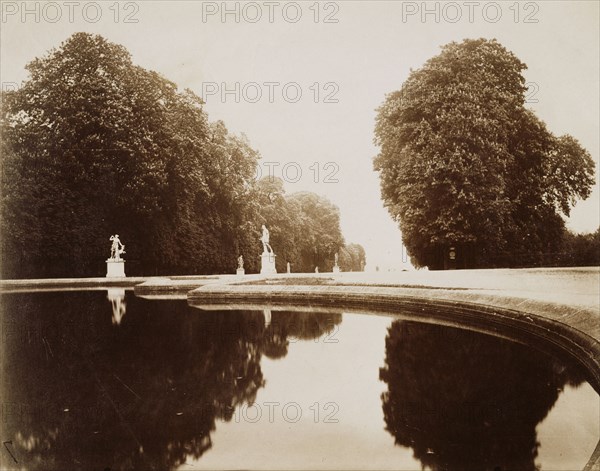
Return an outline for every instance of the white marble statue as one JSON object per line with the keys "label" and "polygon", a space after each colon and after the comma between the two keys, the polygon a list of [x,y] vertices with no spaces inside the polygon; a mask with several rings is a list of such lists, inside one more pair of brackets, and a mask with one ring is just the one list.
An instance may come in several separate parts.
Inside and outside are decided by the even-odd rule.
{"label": "white marble statue", "polygon": [[262,228],[262,235],[260,239],[263,245],[263,252],[261,255],[261,267],[260,274],[273,274],[277,273],[275,261],[276,256],[273,251],[269,243],[269,231],[263,223]]}
{"label": "white marble statue", "polygon": [[121,261],[121,254],[125,253],[125,246],[121,242],[118,234],[114,234],[116,235],[111,236],[109,240],[112,241],[111,252],[110,260],[115,261]]}
{"label": "white marble statue", "polygon": [[333,270],[332,268],[333,273],[340,273],[340,268],[338,264],[339,262],[339,257],[337,251],[334,255],[334,263]]}
{"label": "white marble statue", "polygon": [[273,251],[269,243],[269,241],[270,235],[268,230],[264,224],[262,226],[262,236],[260,239],[263,244],[263,253],[273,253]]}
{"label": "white marble statue", "polygon": [[244,269],[244,262],[243,257],[241,254],[238,258],[238,269]]}

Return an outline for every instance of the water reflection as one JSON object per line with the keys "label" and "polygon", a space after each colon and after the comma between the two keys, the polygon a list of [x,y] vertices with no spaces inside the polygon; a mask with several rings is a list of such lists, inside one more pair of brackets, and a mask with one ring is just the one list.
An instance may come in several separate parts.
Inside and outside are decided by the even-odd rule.
{"label": "water reflection", "polygon": [[268,328],[271,323],[272,313],[271,314],[271,309],[264,309],[263,312],[264,317],[265,321],[265,328]]}
{"label": "water reflection", "polygon": [[111,304],[113,313],[112,322],[114,324],[120,324],[122,319],[126,312],[125,292],[125,288],[108,288],[107,293],[107,297]]}
{"label": "water reflection", "polygon": [[522,345],[463,330],[406,321],[394,321],[387,333],[385,367],[380,370],[380,377],[389,387],[382,397],[386,428],[395,438],[396,444],[412,448],[414,455],[424,467],[436,470],[535,470],[539,444],[536,434],[536,426],[546,417],[566,384],[579,385],[583,381],[581,373],[577,368],[564,366],[551,357]]}
{"label": "water reflection", "polygon": [[217,420],[230,421],[237,406],[254,403],[258,390],[266,384],[260,366],[261,357],[283,358],[291,340],[319,337],[341,322],[341,315],[252,311],[202,312],[188,307],[185,302],[166,301],[150,302],[128,295],[126,317],[124,297],[115,292],[108,294],[113,310],[111,318],[103,292],[2,295],[3,325],[2,378],[7,378],[3,385],[2,438],[13,442],[17,468],[34,469],[174,469],[190,457],[198,459],[211,447],[211,435]]}
{"label": "water reflection", "polygon": [[[539,444],[535,429],[552,408],[565,385],[580,385],[582,377],[576,368],[525,346],[464,330],[373,316],[348,314],[340,328],[343,315],[305,311],[285,312],[270,309],[215,311],[190,308],[185,301],[149,301],[118,291],[2,295],[1,410],[1,441],[9,441],[18,463],[2,460],[7,468],[41,470],[192,469],[190,463],[207,469],[276,466],[290,463],[288,468],[342,468],[362,466],[415,469],[412,453],[425,469],[535,469]],[[278,404],[280,412],[287,401],[305,409],[299,422],[261,420],[244,423],[238,416],[252,405]],[[576,449],[577,437],[598,426],[594,417],[581,426],[567,413],[555,423],[563,424],[552,433],[560,435],[564,424],[573,424],[573,439],[554,447],[563,454],[590,456],[590,447]],[[315,409],[326,415],[325,404],[336,404],[336,424],[314,419]],[[581,415],[593,416],[594,407],[585,407]],[[544,468],[552,467],[551,461],[543,461]]]}

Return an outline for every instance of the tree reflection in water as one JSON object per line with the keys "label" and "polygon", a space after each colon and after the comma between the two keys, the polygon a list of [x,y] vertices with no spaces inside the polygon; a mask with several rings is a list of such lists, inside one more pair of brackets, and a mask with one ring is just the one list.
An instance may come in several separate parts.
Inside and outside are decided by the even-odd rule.
{"label": "tree reflection in water", "polygon": [[189,457],[197,459],[211,447],[210,434],[217,420],[230,421],[237,405],[254,403],[258,391],[265,383],[260,366],[261,355],[277,358],[285,356],[291,336],[307,339],[319,337],[341,322],[341,314],[285,313],[273,312],[270,324],[266,326],[263,311],[201,312],[180,301],[150,302],[133,297],[127,299],[127,313],[119,325],[113,324],[110,306],[103,292],[2,295],[3,319],[3,347],[2,376],[5,380],[2,440],[12,440],[19,469],[174,469]]}
{"label": "tree reflection in water", "polygon": [[387,333],[385,367],[380,370],[380,379],[388,384],[388,389],[382,396],[384,417],[387,429],[395,438],[396,444],[412,448],[415,456],[426,467],[436,470],[534,470],[538,445],[535,426],[544,419],[556,401],[565,384],[578,385],[583,381],[581,374],[575,367],[568,368],[560,364],[552,357],[520,344],[464,330],[408,321],[394,321]]}

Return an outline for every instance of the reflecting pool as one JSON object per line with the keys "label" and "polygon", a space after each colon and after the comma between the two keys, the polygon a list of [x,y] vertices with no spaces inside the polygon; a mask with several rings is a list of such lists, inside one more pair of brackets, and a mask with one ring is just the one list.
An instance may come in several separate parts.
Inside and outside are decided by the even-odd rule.
{"label": "reflecting pool", "polygon": [[2,362],[1,461],[3,469],[56,470],[187,469],[419,469],[559,470],[584,468],[600,437],[600,399],[576,364],[515,342],[462,329],[369,314],[263,309],[222,311],[189,307],[185,300],[145,300],[118,289],[99,291],[2,294]]}

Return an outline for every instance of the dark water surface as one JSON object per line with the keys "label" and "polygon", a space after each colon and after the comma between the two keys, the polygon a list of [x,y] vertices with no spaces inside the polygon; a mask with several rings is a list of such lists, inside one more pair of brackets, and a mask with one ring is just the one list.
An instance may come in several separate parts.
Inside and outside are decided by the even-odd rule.
{"label": "dark water surface", "polygon": [[2,396],[0,461],[3,469],[57,470],[178,469],[418,469],[561,470],[582,469],[600,437],[600,400],[576,365],[521,344],[465,330],[371,315],[260,310],[212,311],[189,307],[186,301],[140,299],[117,290],[108,291],[2,294]]}

